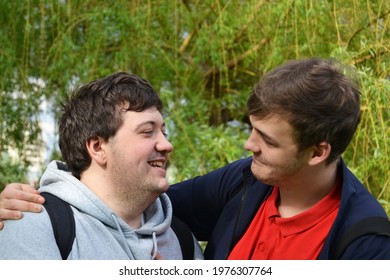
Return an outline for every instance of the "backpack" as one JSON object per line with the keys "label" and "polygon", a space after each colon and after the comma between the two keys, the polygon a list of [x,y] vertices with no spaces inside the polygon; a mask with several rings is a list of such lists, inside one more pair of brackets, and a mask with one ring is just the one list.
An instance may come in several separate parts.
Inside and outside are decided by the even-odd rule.
{"label": "backpack", "polygon": [[[42,192],[41,195],[45,198],[45,202],[43,205],[48,213],[50,218],[56,242],[61,254],[62,259],[66,260],[71,250],[75,236],[75,223],[73,213],[69,204],[56,196],[46,192]],[[194,241],[192,233],[186,225],[181,220],[174,216],[172,216],[172,220],[171,227],[179,241],[183,257],[183,260],[192,260],[194,257]]]}

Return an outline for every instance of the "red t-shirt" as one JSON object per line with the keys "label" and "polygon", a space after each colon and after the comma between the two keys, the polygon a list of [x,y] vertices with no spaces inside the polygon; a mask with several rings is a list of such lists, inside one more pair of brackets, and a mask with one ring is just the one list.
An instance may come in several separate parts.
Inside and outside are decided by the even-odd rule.
{"label": "red t-shirt", "polygon": [[337,214],[339,208],[341,192],[341,181],[336,179],[336,183],[333,189],[329,194],[308,210],[292,217],[285,218],[281,218],[276,205],[279,195],[278,187],[274,187],[273,192],[261,206],[246,232],[233,249],[228,258],[231,260],[248,260],[252,259],[277,260],[304,260],[317,259],[325,240]]}

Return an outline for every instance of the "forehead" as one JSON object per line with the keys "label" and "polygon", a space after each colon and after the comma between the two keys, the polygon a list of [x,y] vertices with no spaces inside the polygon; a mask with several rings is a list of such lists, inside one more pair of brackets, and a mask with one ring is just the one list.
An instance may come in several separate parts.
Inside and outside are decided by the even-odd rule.
{"label": "forehead", "polygon": [[294,128],[291,126],[286,117],[280,114],[271,114],[264,118],[260,118],[250,114],[249,118],[253,128],[258,130],[267,135],[276,139],[290,139],[294,142],[295,137]]}
{"label": "forehead", "polygon": [[130,111],[126,111],[124,112],[122,117],[123,117],[124,124],[127,126],[137,127],[144,124],[146,125],[148,124],[160,126],[164,126],[165,125],[164,120],[160,112],[154,107],[153,107],[140,112]]}
{"label": "forehead", "polygon": [[250,121],[252,124],[257,123],[263,123],[272,126],[281,126],[290,127],[292,130],[292,126],[289,123],[287,117],[281,114],[270,114],[265,117],[261,117],[261,118],[254,115],[250,115],[249,117]]}

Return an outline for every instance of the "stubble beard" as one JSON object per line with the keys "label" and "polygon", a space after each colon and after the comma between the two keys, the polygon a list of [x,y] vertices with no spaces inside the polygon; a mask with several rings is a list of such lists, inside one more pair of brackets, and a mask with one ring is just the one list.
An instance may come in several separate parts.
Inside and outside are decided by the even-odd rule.
{"label": "stubble beard", "polygon": [[258,180],[263,183],[267,185],[274,186],[280,186],[290,179],[294,174],[298,173],[304,164],[305,157],[300,153],[295,159],[285,166],[281,165],[278,166],[266,164],[268,163],[263,163],[264,166],[259,165],[258,163],[254,165],[252,164],[251,168],[252,172],[256,178]]}

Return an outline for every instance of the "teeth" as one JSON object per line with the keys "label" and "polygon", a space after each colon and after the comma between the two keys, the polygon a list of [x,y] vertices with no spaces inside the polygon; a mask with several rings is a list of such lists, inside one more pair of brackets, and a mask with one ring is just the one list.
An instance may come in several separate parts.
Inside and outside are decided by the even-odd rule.
{"label": "teeth", "polygon": [[149,166],[150,165],[153,167],[159,167],[159,168],[163,167],[163,163],[159,161],[152,161],[154,162],[149,162]]}

